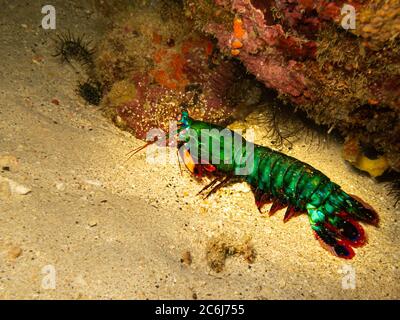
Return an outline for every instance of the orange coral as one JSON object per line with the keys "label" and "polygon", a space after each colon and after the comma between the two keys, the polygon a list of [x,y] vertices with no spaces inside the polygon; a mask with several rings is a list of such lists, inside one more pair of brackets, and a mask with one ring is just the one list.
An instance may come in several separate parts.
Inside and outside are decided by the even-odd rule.
{"label": "orange coral", "polygon": [[[153,60],[157,66],[150,72],[155,82],[156,82],[165,88],[176,90],[181,90],[185,88],[189,81],[185,72],[185,67],[193,50],[199,50],[207,58],[212,55],[214,48],[213,43],[204,37],[189,37],[179,45],[172,47],[167,47],[162,44],[156,46],[156,49],[153,54]],[[155,33],[153,33],[153,43],[162,39]]]}
{"label": "orange coral", "polygon": [[154,53],[153,58],[154,62],[158,63],[162,63],[161,62],[163,58],[167,53],[168,52],[164,49],[159,49],[161,50],[158,50]]}
{"label": "orange coral", "polygon": [[232,43],[232,45],[231,45],[233,49],[238,49],[243,47],[243,45],[241,41],[237,39],[235,39]]}
{"label": "orange coral", "polygon": [[153,70],[151,73],[153,76],[156,82],[158,83],[166,88],[174,90],[177,88],[177,84],[175,82],[171,81],[169,75],[163,70]]}
{"label": "orange coral", "polygon": [[232,48],[231,53],[233,56],[238,56],[240,54],[240,50],[236,49],[233,49]]}
{"label": "orange coral", "polygon": [[242,39],[244,36],[246,32],[244,28],[243,27],[243,22],[241,18],[235,17],[234,20],[233,28],[234,30],[234,34],[235,38],[240,39]]}
{"label": "orange coral", "polygon": [[183,69],[184,66],[186,61],[185,60],[181,55],[176,53],[172,55],[171,60],[169,64],[172,70],[173,76],[176,79],[174,80],[180,81],[184,80],[184,76]]}
{"label": "orange coral", "polygon": [[246,31],[243,27],[243,22],[241,18],[235,17],[233,23],[233,32],[234,38],[232,42],[231,43],[231,49],[232,47],[231,53],[233,56],[237,56],[241,53],[239,49],[243,47],[243,44],[241,40],[242,40],[245,35]]}

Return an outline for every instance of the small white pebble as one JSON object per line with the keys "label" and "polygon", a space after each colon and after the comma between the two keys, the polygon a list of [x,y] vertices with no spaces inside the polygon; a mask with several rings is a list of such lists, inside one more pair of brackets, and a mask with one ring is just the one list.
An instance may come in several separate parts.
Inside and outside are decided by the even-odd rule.
{"label": "small white pebble", "polygon": [[65,184],[61,182],[57,183],[56,182],[56,186],[57,190],[62,191],[66,190],[65,189]]}
{"label": "small white pebble", "polygon": [[83,181],[85,182],[84,183],[98,187],[101,187],[102,186],[102,182],[98,180],[95,180],[87,179]]}
{"label": "small white pebble", "polygon": [[25,195],[31,192],[31,189],[28,187],[18,183],[10,179],[2,177],[0,177],[0,182],[8,182],[9,186],[9,191],[10,189],[11,194]]}
{"label": "small white pebble", "polygon": [[16,185],[12,187],[11,190],[13,193],[21,195],[25,195],[31,192],[31,189],[25,186],[21,185]]}
{"label": "small white pebble", "polygon": [[90,227],[94,227],[97,226],[97,222],[93,220],[92,220],[88,222],[88,224]]}

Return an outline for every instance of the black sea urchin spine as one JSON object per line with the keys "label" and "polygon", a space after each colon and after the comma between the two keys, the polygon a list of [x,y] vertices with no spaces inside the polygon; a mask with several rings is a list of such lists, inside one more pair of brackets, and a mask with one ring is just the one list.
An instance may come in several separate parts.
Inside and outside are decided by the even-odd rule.
{"label": "black sea urchin spine", "polygon": [[91,41],[86,40],[84,34],[80,36],[76,37],[69,32],[56,36],[58,37],[57,44],[57,52],[53,55],[61,57],[62,61],[69,63],[74,60],[85,66],[93,67],[93,56],[95,49],[91,47]]}

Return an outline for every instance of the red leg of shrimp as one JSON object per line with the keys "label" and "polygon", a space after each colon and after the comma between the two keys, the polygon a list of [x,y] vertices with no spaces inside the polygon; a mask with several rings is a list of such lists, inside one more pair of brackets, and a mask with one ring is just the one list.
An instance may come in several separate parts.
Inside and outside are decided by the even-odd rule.
{"label": "red leg of shrimp", "polygon": [[284,223],[288,222],[291,218],[299,215],[303,213],[292,205],[289,205],[285,213],[284,218]]}
{"label": "red leg of shrimp", "polygon": [[278,211],[288,206],[287,205],[287,204],[282,202],[279,200],[275,200],[272,205],[269,212],[269,216],[271,216],[275,214]]}
{"label": "red leg of shrimp", "polygon": [[271,196],[267,194],[258,188],[252,188],[255,198],[255,202],[258,209],[261,214],[262,212],[262,208],[265,207],[263,206],[272,202],[271,197]]}

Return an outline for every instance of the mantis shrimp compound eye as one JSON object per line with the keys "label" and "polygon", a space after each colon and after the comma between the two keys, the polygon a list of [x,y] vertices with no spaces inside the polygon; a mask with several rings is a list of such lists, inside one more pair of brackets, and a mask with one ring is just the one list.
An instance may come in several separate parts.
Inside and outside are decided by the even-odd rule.
{"label": "mantis shrimp compound eye", "polygon": [[183,111],[177,118],[178,124],[180,124],[185,128],[189,127],[189,121],[190,123],[189,115],[187,111]]}

